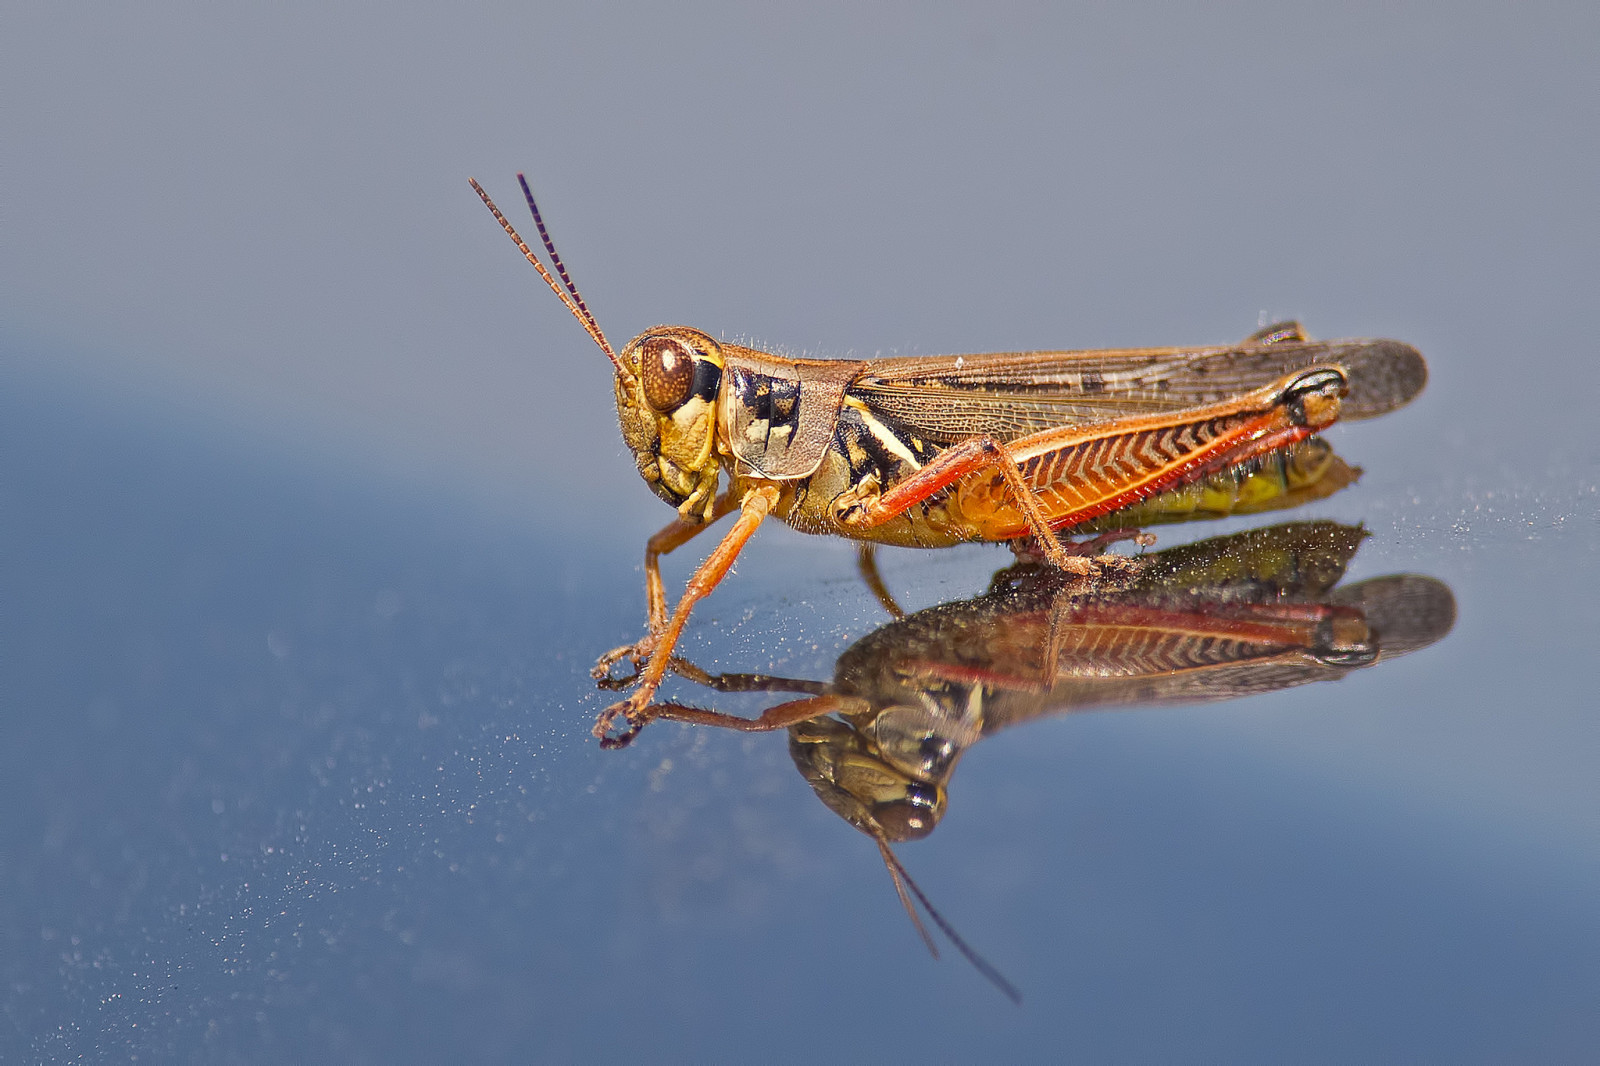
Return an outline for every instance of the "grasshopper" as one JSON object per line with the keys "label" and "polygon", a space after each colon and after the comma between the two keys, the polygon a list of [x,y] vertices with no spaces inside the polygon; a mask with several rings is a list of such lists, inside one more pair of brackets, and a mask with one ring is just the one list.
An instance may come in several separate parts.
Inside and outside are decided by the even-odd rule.
{"label": "grasshopper", "polygon": [[[593,672],[603,685],[633,688],[629,696],[599,714],[593,732],[605,748],[625,746],[654,715],[652,702],[694,605],[716,588],[763,520],[773,515],[800,531],[897,546],[940,547],[975,541],[1033,543],[1059,571],[1085,576],[1113,563],[1088,559],[1058,537],[1226,473],[1271,462],[1293,466],[1297,447],[1339,419],[1376,417],[1409,401],[1426,383],[1426,363],[1413,347],[1393,340],[1311,341],[1295,322],[1267,326],[1236,346],[1023,352],[864,360],[803,359],[726,343],[687,326],[655,326],[615,352],[563,265],[524,177],[517,176],[551,265],[546,267],[475,180],[471,184],[496,219],[613,365],[620,430],[644,480],[679,516],[649,539],[645,550],[648,629],[643,639],[602,655]],[[738,516],[669,611],[660,571],[660,557],[682,546],[721,517]],[[612,666],[626,658],[636,673],[611,680]]]}
{"label": "grasshopper", "polygon": [[964,754],[989,735],[1047,717],[1092,710],[1219,702],[1324,681],[1421,649],[1446,637],[1455,620],[1455,599],[1446,584],[1428,577],[1403,573],[1336,587],[1367,534],[1359,527],[1321,521],[1281,524],[1151,553],[1135,575],[1118,574],[1089,586],[1040,563],[1021,563],[996,573],[986,593],[903,616],[860,639],[839,656],[831,682],[757,674],[709,674],[687,662],[674,662],[674,671],[717,692],[800,694],[748,718],[669,702],[657,706],[661,718],[750,732],[787,730],[790,755],[803,777],[826,807],[875,841],[905,910],[932,951],[935,945],[912,905],[913,896],[956,946],[1004,994],[1018,999],[1017,990],[955,934],[890,850],[892,845],[928,837],[946,812],[950,779]]}

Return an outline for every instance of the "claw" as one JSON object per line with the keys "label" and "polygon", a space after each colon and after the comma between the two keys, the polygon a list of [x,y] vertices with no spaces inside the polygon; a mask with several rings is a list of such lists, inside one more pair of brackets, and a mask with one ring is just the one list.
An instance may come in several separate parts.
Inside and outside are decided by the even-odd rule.
{"label": "claw", "polygon": [[635,685],[642,674],[640,658],[634,658],[631,671],[620,675],[615,675],[610,672],[610,668],[617,660],[605,664],[597,663],[591,674],[596,681],[598,688],[610,691],[623,691]]}
{"label": "claw", "polygon": [[[1058,537],[1056,542],[1066,554],[1066,564],[1062,569],[1077,576],[1087,576],[1101,569],[1123,570],[1136,562],[1132,557],[1111,554],[1106,550],[1120,542],[1131,542],[1140,547],[1148,547],[1155,543],[1155,536],[1135,529],[1119,529],[1100,534],[1081,541],[1074,540],[1066,536]],[[1011,541],[1009,546],[1020,561],[1031,562],[1049,562],[1049,552],[1037,539],[1027,537]]]}
{"label": "claw", "polygon": [[[657,685],[650,684],[636,689],[628,698],[610,706],[600,713],[591,732],[600,742],[602,748],[615,749],[627,746],[654,715],[648,713],[650,699]],[[626,689],[639,684],[650,657],[657,645],[658,635],[650,634],[635,643],[614,648],[600,657],[591,671],[599,688],[616,691]],[[613,675],[612,667],[624,660],[631,662],[631,672],[620,676]],[[621,718],[626,720],[626,727],[616,733],[611,732]]]}
{"label": "claw", "polygon": [[[636,682],[655,644],[655,638],[652,634],[633,644],[617,647],[600,656],[591,670],[591,675],[602,689],[617,690],[627,688]],[[624,659],[629,659],[632,665],[632,672],[619,677],[612,674],[611,667]]]}
{"label": "claw", "polygon": [[1115,529],[1092,537],[1086,540],[1067,544],[1067,549],[1077,555],[1102,557],[1108,554],[1107,549],[1120,542],[1129,541],[1142,548],[1150,547],[1156,543],[1156,536],[1137,529]]}
{"label": "claw", "polygon": [[598,734],[599,746],[604,750],[617,750],[628,746],[638,734],[642,728],[642,723],[630,723],[629,727],[616,735]]}
{"label": "claw", "polygon": [[[602,749],[613,750],[622,748],[630,744],[649,720],[649,716],[642,713],[643,708],[635,708],[636,697],[611,705],[598,715],[591,732],[599,741]],[[613,735],[612,729],[619,718],[624,718],[628,726]]]}

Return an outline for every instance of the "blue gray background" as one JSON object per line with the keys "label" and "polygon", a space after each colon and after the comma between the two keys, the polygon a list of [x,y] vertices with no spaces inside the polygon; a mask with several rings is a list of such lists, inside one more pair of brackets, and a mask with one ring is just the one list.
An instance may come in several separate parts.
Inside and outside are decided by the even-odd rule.
{"label": "blue gray background", "polygon": [[[0,16],[0,1054],[9,1060],[386,1061],[774,1057],[1578,1061],[1600,1039],[1600,729],[1593,677],[1600,457],[1592,430],[1600,285],[1600,20],[1593,5],[827,6],[783,12],[741,6],[283,5],[252,11],[154,4],[14,7]],[[815,802],[777,739],[656,726],[622,755],[593,748],[590,661],[640,631],[642,540],[670,515],[641,485],[617,434],[605,361],[517,256],[465,184],[472,173],[513,208],[516,170],[527,170],[578,283],[615,342],[660,321],[797,352],[844,355],[1232,341],[1266,318],[1299,316],[1317,336],[1394,335],[1428,354],[1433,381],[1411,409],[1336,434],[1364,481],[1313,512],[1370,527],[1353,577],[1416,570],[1451,584],[1461,619],[1442,645],[1342,681],[1217,707],[1056,719],[986,741],[960,767],[946,823],[902,857],[950,918],[1025,991],[1019,1011],[956,959],[928,960],[899,910],[870,843]],[[827,677],[836,654],[884,620],[854,577],[852,548],[770,528],[696,618],[688,650],[716,666]],[[975,549],[885,555],[886,577],[911,607],[974,595],[1007,554]]]}

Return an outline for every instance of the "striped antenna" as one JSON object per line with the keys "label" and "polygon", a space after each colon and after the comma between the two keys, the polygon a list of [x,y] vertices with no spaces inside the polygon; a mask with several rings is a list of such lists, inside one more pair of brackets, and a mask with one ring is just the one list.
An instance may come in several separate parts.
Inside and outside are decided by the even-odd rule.
{"label": "striped antenna", "polygon": [[477,181],[469,177],[469,182],[502,227],[558,298],[578,320],[619,372],[625,372],[622,364],[570,279],[548,235],[525,179],[520,173],[518,176],[545,247],[560,275],[562,284],[558,284],[551,272],[539,259]]}
{"label": "striped antenna", "polygon": [[524,174],[519,172],[517,178],[527,205],[534,220],[543,244],[563,284],[574,300],[594,333],[600,332],[598,324],[569,275],[548,233],[540,212]]}

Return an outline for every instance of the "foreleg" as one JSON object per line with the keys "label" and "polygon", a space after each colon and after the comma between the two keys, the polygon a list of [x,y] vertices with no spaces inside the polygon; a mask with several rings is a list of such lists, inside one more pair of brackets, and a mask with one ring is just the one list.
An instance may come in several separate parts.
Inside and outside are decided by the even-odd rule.
{"label": "foreleg", "polygon": [[[619,747],[629,742],[653,716],[649,710],[652,698],[672,660],[672,654],[694,605],[711,592],[726,575],[744,546],[776,504],[779,492],[776,486],[764,485],[746,492],[740,504],[740,517],[711,554],[694,573],[664,626],[645,639],[650,643],[644,668],[633,691],[627,699],[609,707],[598,716],[593,731],[605,747]],[[608,735],[618,717],[626,717],[629,726],[615,737]],[[657,535],[669,543],[672,526]]]}

